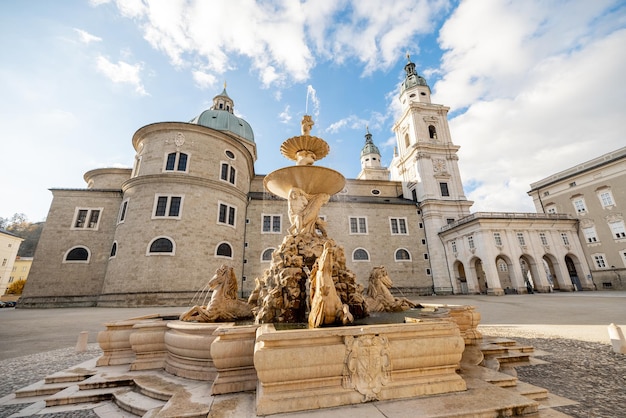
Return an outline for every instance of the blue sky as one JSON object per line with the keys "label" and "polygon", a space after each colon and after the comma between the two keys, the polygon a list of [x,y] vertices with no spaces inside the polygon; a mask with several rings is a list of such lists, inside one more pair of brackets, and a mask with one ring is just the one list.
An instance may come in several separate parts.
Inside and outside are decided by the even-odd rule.
{"label": "blue sky", "polygon": [[56,2],[25,0],[0,3],[0,124],[3,128],[2,147],[0,217],[24,212],[32,222],[45,219],[52,197],[49,188],[84,188],[83,173],[98,167],[130,167],[135,153],[130,143],[133,133],[146,124],[165,121],[188,121],[210,106],[212,98],[222,90],[225,81],[237,113],[251,124],[255,133],[259,159],[254,167],[259,175],[292,163],[280,156],[279,147],[286,138],[299,134],[301,118],[307,108],[317,122],[312,133],[327,140],[332,153],[317,164],[332,167],[351,179],[360,172],[359,157],[367,124],[386,164],[391,160],[395,138],[391,129],[398,111],[398,87],[408,52],[433,91],[432,102],[449,106],[452,141],[461,146],[459,163],[468,198],[475,201],[473,211],[535,211],[527,194],[531,182],[626,145],[626,4],[622,1],[471,0],[339,1],[331,0],[254,2],[250,0],[208,1],[93,0]]}

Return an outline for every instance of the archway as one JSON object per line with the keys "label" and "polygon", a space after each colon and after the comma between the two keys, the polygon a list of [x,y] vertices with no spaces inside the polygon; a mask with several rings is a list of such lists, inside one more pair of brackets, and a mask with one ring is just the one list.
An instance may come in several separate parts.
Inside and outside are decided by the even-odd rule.
{"label": "archway", "polygon": [[535,262],[530,256],[526,255],[522,255],[519,260],[523,281],[524,279],[524,284],[528,293],[533,293],[537,290],[537,286],[539,283],[539,278],[538,273]]}
{"label": "archway", "polygon": [[569,254],[565,256],[565,261],[568,273],[573,286],[574,286],[574,290],[581,291],[583,290],[578,272],[577,264],[579,265],[578,259],[573,255]]}
{"label": "archway", "polygon": [[479,293],[483,294],[488,294],[488,286],[486,278],[486,275],[484,270],[482,261],[478,257],[473,261],[473,265],[476,275],[478,286]]}
{"label": "archway", "polygon": [[508,257],[502,255],[498,255],[495,260],[500,286],[503,290],[505,294],[517,293],[516,289],[512,282],[511,275],[511,270],[512,264],[508,258]]}
{"label": "archway", "polygon": [[556,271],[551,257],[546,254],[542,258],[544,268],[549,284],[550,288],[549,290],[550,292],[554,290],[560,290],[559,279],[558,281]]}
{"label": "archway", "polygon": [[457,283],[457,287],[461,290],[461,294],[468,294],[469,292],[465,270],[464,265],[460,261],[456,261],[453,267]]}

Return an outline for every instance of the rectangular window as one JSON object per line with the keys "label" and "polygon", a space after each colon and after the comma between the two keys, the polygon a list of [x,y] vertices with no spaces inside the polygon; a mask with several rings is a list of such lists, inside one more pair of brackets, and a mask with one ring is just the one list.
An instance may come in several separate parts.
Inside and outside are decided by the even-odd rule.
{"label": "rectangular window", "polygon": [[407,235],[408,233],[406,221],[406,218],[390,218],[390,223],[391,231],[392,235]]}
{"label": "rectangular window", "polygon": [[457,248],[456,241],[451,241],[451,245],[452,251],[453,253],[457,253]]}
{"label": "rectangular window", "polygon": [[446,222],[448,225],[454,223],[455,219],[453,218],[448,218],[447,217]]}
{"label": "rectangular window", "polygon": [[604,191],[599,193],[599,197],[602,205],[604,207],[613,206],[614,204],[613,198],[611,192],[609,191]]}
{"label": "rectangular window", "polygon": [[89,209],[81,208],[77,209],[75,217],[73,224],[73,229],[97,229],[99,224],[101,209]]}
{"label": "rectangular window", "polygon": [[262,233],[281,233],[281,215],[262,215]]}
{"label": "rectangular window", "polygon": [[165,217],[180,218],[181,212],[182,200],[182,196],[156,195],[154,214],[153,218],[160,218]]}
{"label": "rectangular window", "polygon": [[526,245],[525,240],[524,234],[520,232],[518,232],[517,235],[518,242],[520,246],[524,246]]}
{"label": "rectangular window", "polygon": [[222,163],[221,166],[220,180],[227,180],[228,178],[228,173],[229,165],[226,163]]}
{"label": "rectangular window", "polygon": [[120,223],[124,222],[126,215],[128,204],[128,200],[122,202],[120,209],[118,220],[118,223]]}
{"label": "rectangular window", "polygon": [[219,203],[218,223],[224,224],[232,226],[235,226],[236,212],[236,207],[228,205],[223,203]]}
{"label": "rectangular window", "polygon": [[547,206],[546,212],[549,214],[556,214],[557,212],[556,207],[554,206],[549,206],[548,208]]}
{"label": "rectangular window", "polygon": [[594,226],[591,227],[586,228],[582,228],[583,234],[587,243],[594,243],[598,241],[597,234]]}
{"label": "rectangular window", "polygon": [[591,257],[593,257],[596,267],[601,269],[606,268],[606,261],[604,257],[604,254],[595,254]]}
{"label": "rectangular window", "polygon": [[176,154],[177,153],[169,153],[167,157],[165,170],[168,171],[173,171],[175,166]]}
{"label": "rectangular window", "polygon": [[494,232],[493,235],[496,247],[497,246],[503,246],[501,236],[499,232]]}
{"label": "rectangular window", "polygon": [[576,212],[582,214],[587,212],[586,206],[584,200],[582,199],[577,199],[573,201],[573,204],[575,208]]}
{"label": "rectangular window", "polygon": [[626,250],[624,250],[620,252],[621,257],[624,264],[626,267]]}
{"label": "rectangular window", "polygon": [[543,246],[547,246],[548,244],[547,238],[545,233],[541,232],[539,235],[541,242]]}
{"label": "rectangular window", "polygon": [[180,152],[179,157],[177,168],[178,171],[186,171],[187,165],[187,161],[188,157],[187,154],[181,153]]}
{"label": "rectangular window", "polygon": [[449,192],[448,185],[446,182],[440,182],[439,185],[440,185],[441,195],[442,197],[446,197],[449,196]]}
{"label": "rectangular window", "polygon": [[475,247],[475,245],[474,240],[472,235],[468,236],[468,245],[470,249],[474,249]]}
{"label": "rectangular window", "polygon": [[351,217],[349,218],[350,228],[350,234],[367,234],[367,229],[366,218],[364,217]]}
{"label": "rectangular window", "polygon": [[619,222],[615,222],[609,223],[609,226],[615,239],[619,239],[626,238],[626,229],[623,221],[617,221]]}
{"label": "rectangular window", "polygon": [[568,246],[569,245],[570,245],[568,237],[566,233],[562,233],[560,234],[564,245]]}

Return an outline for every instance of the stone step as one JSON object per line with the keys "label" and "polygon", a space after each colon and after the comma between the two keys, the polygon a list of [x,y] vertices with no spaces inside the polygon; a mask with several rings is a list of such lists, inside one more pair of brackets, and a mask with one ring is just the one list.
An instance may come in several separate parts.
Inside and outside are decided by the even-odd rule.
{"label": "stone step", "polygon": [[[175,393],[185,389],[188,382],[176,376],[161,374],[154,374],[150,375],[137,376],[135,379],[136,390],[141,393],[152,398],[164,401],[168,401]],[[208,390],[210,390],[210,386],[207,382],[206,386]]]}
{"label": "stone step", "polygon": [[166,402],[149,397],[135,391],[124,391],[126,392],[115,393],[113,401],[119,407],[123,410],[138,416],[144,416],[149,413],[154,417],[156,412],[160,411]]}
{"label": "stone step", "polygon": [[68,383],[79,382],[84,380],[96,374],[96,371],[86,371],[80,373],[68,372],[59,372],[45,377],[45,382],[49,384],[58,383]]}
{"label": "stone step", "polygon": [[538,401],[548,399],[548,390],[522,381],[518,381],[517,385],[510,389],[530,399]]}
{"label": "stone step", "polygon": [[517,345],[517,341],[502,337],[483,337],[483,342],[489,344],[493,344],[503,346],[513,346]]}
{"label": "stone step", "polygon": [[73,385],[44,399],[47,407],[62,405],[75,404],[89,402],[98,402],[111,400],[116,392],[128,391],[131,389],[125,388],[121,389],[117,387],[113,388],[106,388],[86,390],[80,390],[78,385]]}
{"label": "stone step", "polygon": [[41,396],[47,396],[52,395],[65,389],[73,384],[72,382],[50,383],[46,383],[46,381],[42,380],[18,390],[15,393],[16,398],[36,397]]}
{"label": "stone step", "polygon": [[78,383],[78,387],[82,390],[87,390],[108,388],[123,387],[134,386],[134,379],[130,377],[126,376],[104,377],[100,375],[96,375]]}
{"label": "stone step", "polygon": [[461,376],[467,381],[468,378],[477,379],[481,381],[489,383],[502,388],[515,387],[518,383],[517,377],[480,366],[467,366],[463,365],[461,372]]}

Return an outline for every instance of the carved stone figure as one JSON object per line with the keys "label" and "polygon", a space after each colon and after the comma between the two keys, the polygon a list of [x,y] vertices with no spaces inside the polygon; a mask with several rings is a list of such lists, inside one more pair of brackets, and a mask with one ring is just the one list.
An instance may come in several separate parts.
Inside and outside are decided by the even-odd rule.
{"label": "carved stone figure", "polygon": [[289,191],[288,206],[288,212],[291,225],[289,232],[294,235],[305,233],[313,234],[318,220],[318,216],[320,208],[329,201],[330,195],[322,193],[314,195],[309,195],[299,188],[295,187]]}
{"label": "carved stone figure", "polygon": [[238,319],[251,318],[253,315],[251,306],[244,301],[237,298],[237,292],[238,288],[236,276],[232,267],[222,265],[208,282],[208,286],[212,291],[212,296],[207,306],[195,306],[180,316],[180,320],[184,321],[207,322],[218,322],[233,321]]}
{"label": "carved stone figure", "polygon": [[311,273],[311,307],[308,321],[310,326],[316,328],[322,325],[337,324],[345,324],[353,322],[353,317],[347,304],[343,304],[335,289],[335,284],[332,277],[333,265],[330,242],[327,241],[324,245],[324,249],[321,255],[318,259]]}
{"label": "carved stone figure", "polygon": [[373,268],[370,274],[367,292],[365,299],[367,306],[369,312],[397,312],[420,306],[404,298],[395,298],[389,290],[392,286],[392,282],[384,266],[378,266]]}

